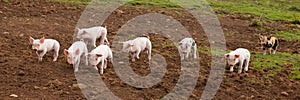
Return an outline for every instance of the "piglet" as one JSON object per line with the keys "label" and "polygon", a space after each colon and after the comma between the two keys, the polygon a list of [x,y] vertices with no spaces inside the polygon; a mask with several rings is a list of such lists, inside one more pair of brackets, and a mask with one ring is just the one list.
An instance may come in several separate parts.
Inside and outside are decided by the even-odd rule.
{"label": "piglet", "polygon": [[87,41],[90,41],[95,48],[96,46],[96,39],[100,38],[101,36],[100,43],[100,44],[104,44],[104,41],[106,41],[109,46],[109,43],[107,39],[107,31],[106,27],[97,26],[97,27],[86,28],[82,28],[82,29],[77,28],[78,32],[76,38],[81,40],[85,40],[86,44],[90,43]]}
{"label": "piglet", "polygon": [[188,59],[189,55],[192,54],[194,59],[198,58],[197,57],[197,53],[196,55],[197,50],[197,46],[195,41],[191,38],[185,38],[183,39],[178,43],[179,47],[179,51],[181,56],[181,60]]}
{"label": "piglet", "polygon": [[41,61],[42,61],[43,56],[49,51],[53,50],[54,52],[54,57],[53,61],[57,61],[58,56],[59,52],[60,45],[59,42],[53,39],[45,39],[43,36],[41,39],[37,39],[35,40],[34,38],[30,37],[29,40],[32,45],[32,49],[36,51],[36,53],[38,56],[38,60]]}
{"label": "piglet", "polygon": [[140,51],[141,52],[145,50],[146,50],[146,52],[148,55],[148,59],[151,60],[151,53],[152,45],[150,39],[149,41],[149,37],[140,37],[136,38],[136,39],[123,42],[120,42],[123,44],[123,48],[122,51],[125,52],[130,53],[131,57],[132,57],[132,61],[135,61],[135,56],[138,60],[139,58]]}
{"label": "piglet", "polygon": [[68,49],[69,50],[64,49],[64,53],[67,57],[67,61],[69,64],[73,64],[75,68],[75,70],[73,71],[77,72],[78,70],[78,69],[80,62],[80,58],[83,54],[84,55],[86,60],[85,64],[88,65],[88,58],[86,56],[88,52],[88,50],[86,44],[82,41],[77,41],[73,43]]}
{"label": "piglet", "polygon": [[[96,68],[100,74],[103,74],[103,70],[107,68],[107,59],[111,59],[110,60],[112,63],[113,56],[112,52],[109,46],[105,45],[100,45],[94,49],[87,55],[89,59],[89,63],[93,66],[94,66],[95,70]],[[100,71],[97,67],[97,65],[101,62]]]}
{"label": "piglet", "polygon": [[225,58],[226,58],[228,63],[230,67],[230,70],[232,73],[234,65],[237,65],[235,64],[239,63],[239,66],[238,73],[241,73],[242,72],[242,68],[243,64],[245,64],[244,71],[248,71],[248,69],[250,58],[250,53],[247,49],[241,48],[236,49],[235,51],[231,51],[230,53],[225,54]]}

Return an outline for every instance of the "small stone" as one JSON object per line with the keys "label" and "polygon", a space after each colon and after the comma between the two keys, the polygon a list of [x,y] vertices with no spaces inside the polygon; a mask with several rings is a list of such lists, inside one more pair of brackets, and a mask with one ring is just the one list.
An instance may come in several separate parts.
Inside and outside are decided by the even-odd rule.
{"label": "small stone", "polygon": [[78,8],[74,7],[68,7],[65,9],[70,10],[76,10]]}
{"label": "small stone", "polygon": [[239,96],[242,98],[243,98],[247,97],[244,95]]}
{"label": "small stone", "polygon": [[123,14],[125,12],[121,10],[116,10],[117,12]]}
{"label": "small stone", "polygon": [[22,37],[24,36],[24,35],[23,33],[18,36]]}
{"label": "small stone", "polygon": [[286,92],[281,92],[281,95],[287,96],[290,95]]}
{"label": "small stone", "polygon": [[63,84],[62,82],[61,82],[57,79],[49,81],[47,85],[55,84],[53,85],[58,86],[59,86]]}
{"label": "small stone", "polygon": [[9,35],[9,32],[3,32],[3,34],[8,35]]}
{"label": "small stone", "polygon": [[15,94],[12,94],[9,96],[17,98],[19,96]]}
{"label": "small stone", "polygon": [[39,89],[41,87],[35,86],[34,85],[34,89]]}
{"label": "small stone", "polygon": [[25,72],[23,71],[19,71],[18,75],[20,76],[24,76],[25,74]]}
{"label": "small stone", "polygon": [[76,84],[73,84],[72,87],[77,88],[82,88],[83,89],[88,87],[84,84],[80,83]]}
{"label": "small stone", "polygon": [[49,88],[48,87],[44,87],[41,89],[45,90]]}

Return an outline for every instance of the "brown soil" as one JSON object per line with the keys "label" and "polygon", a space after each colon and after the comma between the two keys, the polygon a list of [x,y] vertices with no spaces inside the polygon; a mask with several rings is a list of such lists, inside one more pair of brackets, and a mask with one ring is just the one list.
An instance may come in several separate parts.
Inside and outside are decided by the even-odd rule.
{"label": "brown soil", "polygon": [[[19,96],[18,98],[27,99],[39,98],[50,99],[85,99],[77,85],[72,66],[66,63],[66,57],[62,54],[62,49],[67,48],[72,42],[72,38],[65,37],[72,37],[78,20],[85,7],[66,3],[51,2],[42,0],[28,1],[14,0],[8,3],[0,2],[0,36],[0,68],[1,66],[0,75],[0,99],[9,99],[11,94],[15,94]],[[274,99],[300,99],[300,86],[299,80],[290,80],[287,75],[290,71],[289,66],[273,78],[265,78],[264,73],[250,65],[250,72],[239,75],[235,72],[230,74],[226,69],[223,81],[214,99]],[[168,64],[166,74],[161,82],[153,87],[146,89],[135,88],[128,85],[120,80],[114,71],[111,64],[101,77],[112,92],[123,99],[131,99],[135,98],[146,99],[158,99],[169,93],[178,81],[180,70],[180,62],[179,55],[175,47],[161,48],[160,45],[153,45],[153,53],[158,53],[164,55]],[[253,51],[261,51],[256,34],[273,34],[268,31],[275,29],[280,30],[289,30],[290,28],[285,22],[265,23],[267,24],[263,27],[270,30],[260,30],[256,27],[249,27],[252,18],[246,19],[239,16],[230,15],[219,18],[223,28],[226,38],[226,46],[230,51],[239,47],[243,47]],[[181,10],[170,9],[153,7],[149,10],[138,8],[132,8],[122,7],[118,9],[124,12],[115,11],[104,23],[108,28],[109,34],[108,39],[112,40],[118,29],[127,21],[141,14],[152,12],[162,13],[173,17],[185,26],[192,35],[196,37],[201,37],[196,39],[198,46],[209,46],[207,38],[202,29],[199,29],[200,25],[196,23],[191,15]],[[61,51],[57,62],[52,62],[52,53],[47,53],[42,62],[39,62],[35,53],[31,48],[28,40],[29,36],[36,38],[43,36],[58,40],[61,44]],[[189,99],[200,99],[202,92],[207,81],[210,69],[210,55],[199,53],[200,63],[200,76],[196,87]],[[279,52],[287,52],[300,53],[300,41],[286,41],[281,39],[280,42]],[[141,59],[131,65],[133,69],[137,74],[146,75],[150,72],[150,68],[144,64],[147,55],[142,54]],[[153,44],[168,43],[172,42],[163,36],[152,34],[150,36]],[[186,16],[179,16],[176,12],[182,12]],[[286,92],[287,94],[281,92]]]}

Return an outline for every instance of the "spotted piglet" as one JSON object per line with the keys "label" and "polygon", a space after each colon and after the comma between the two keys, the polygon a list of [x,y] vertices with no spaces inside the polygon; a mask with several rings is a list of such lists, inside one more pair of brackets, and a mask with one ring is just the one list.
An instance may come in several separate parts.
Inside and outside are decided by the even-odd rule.
{"label": "spotted piglet", "polygon": [[88,50],[86,44],[82,41],[77,41],[73,43],[68,49],[69,50],[64,49],[64,53],[67,57],[67,61],[69,64],[73,64],[75,68],[75,70],[73,71],[77,72],[78,70],[79,65],[80,63],[80,59],[83,54],[85,56],[85,60],[86,60],[85,64],[88,65],[88,58],[86,56],[88,52]]}
{"label": "spotted piglet", "polygon": [[181,55],[181,60],[188,59],[190,54],[192,54],[194,59],[198,58],[197,57],[197,53],[196,55],[197,50],[197,46],[195,41],[191,38],[185,38],[178,43],[179,47],[180,57]]}
{"label": "spotted piglet", "polygon": [[131,57],[132,57],[132,61],[135,61],[135,58],[139,59],[139,55],[142,51],[146,50],[146,52],[148,55],[148,59],[151,60],[151,52],[152,46],[151,41],[150,41],[148,36],[146,37],[140,37],[133,39],[135,40],[131,40],[124,42],[120,42],[123,44],[123,48],[122,50],[123,52],[127,52],[130,53]]}
{"label": "spotted piglet", "polygon": [[[94,49],[87,55],[89,59],[89,63],[93,66],[94,66],[95,70],[96,68],[100,74],[103,74],[103,70],[107,68],[107,59],[111,59],[110,60],[112,63],[113,55],[111,49],[110,50],[109,46],[105,45],[100,45]],[[100,71],[97,66],[101,61]]]}
{"label": "spotted piglet", "polygon": [[40,39],[35,39],[31,37],[29,39],[31,45],[32,43],[32,49],[36,51],[36,53],[38,56],[38,60],[41,61],[42,61],[43,56],[49,51],[52,51],[53,49],[54,53],[54,57],[53,61],[57,61],[58,56],[59,52],[60,45],[58,41],[53,39],[46,39],[43,37]]}
{"label": "spotted piglet", "polygon": [[241,48],[236,49],[235,51],[231,51],[230,53],[225,54],[225,58],[226,58],[228,63],[230,67],[230,70],[232,73],[234,65],[237,65],[235,64],[239,63],[239,66],[238,73],[241,73],[242,72],[242,68],[243,64],[245,64],[244,71],[248,71],[248,69],[250,58],[250,53],[247,49]]}

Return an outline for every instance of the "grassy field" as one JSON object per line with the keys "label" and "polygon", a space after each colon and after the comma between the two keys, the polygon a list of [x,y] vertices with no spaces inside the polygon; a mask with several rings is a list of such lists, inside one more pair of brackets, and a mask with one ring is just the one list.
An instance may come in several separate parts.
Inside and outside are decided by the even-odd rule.
{"label": "grassy field", "polygon": [[300,40],[300,29],[296,30],[293,30],[295,31],[291,30],[287,31],[276,32],[276,34],[275,35],[284,39],[285,40],[289,41],[293,41]]}
{"label": "grassy field", "polygon": [[271,77],[276,75],[284,68],[290,67],[291,72],[289,75],[290,78],[293,79],[300,79],[300,70],[299,72],[300,66],[300,56],[299,54],[285,53],[286,52],[279,53],[279,52],[273,55],[262,55],[262,53],[260,52],[256,52],[252,53],[252,58],[254,58],[251,62],[252,65],[260,70],[265,72],[268,73],[264,75],[267,77]]}
{"label": "grassy field", "polygon": [[[276,21],[281,20],[295,22],[300,22],[300,0],[240,0],[238,1],[234,0],[207,0],[211,7],[216,11],[220,11],[230,13],[228,14],[243,15],[248,14],[256,16],[265,20],[272,21]],[[288,76],[292,79],[300,79],[300,54],[284,53],[278,53],[274,55],[270,55],[262,56],[262,52],[253,52],[252,55],[253,60],[251,62],[252,65],[262,71],[267,71],[265,77],[270,77],[274,76],[284,68],[288,66],[291,67],[291,72]],[[134,0],[126,4],[129,6],[138,5],[154,6],[174,8],[178,7],[175,3],[171,3],[170,0]],[[275,35],[289,41],[300,40],[300,29],[295,29],[297,30],[281,31],[275,32]],[[89,4],[90,0],[55,0],[53,1],[70,2],[76,4],[85,5]],[[220,54],[224,52],[216,51],[212,51],[207,47],[198,47],[198,51],[204,53]],[[174,46],[172,45],[165,44],[164,47]],[[189,4],[192,5],[197,5],[195,4]]]}
{"label": "grassy field", "polygon": [[270,20],[282,20],[295,21],[300,19],[300,1],[298,0],[241,0],[233,2],[230,2],[230,0],[208,0],[212,8],[218,11],[222,11],[229,12],[235,14],[245,14],[245,13],[249,14],[253,14],[259,16],[261,16]]}

